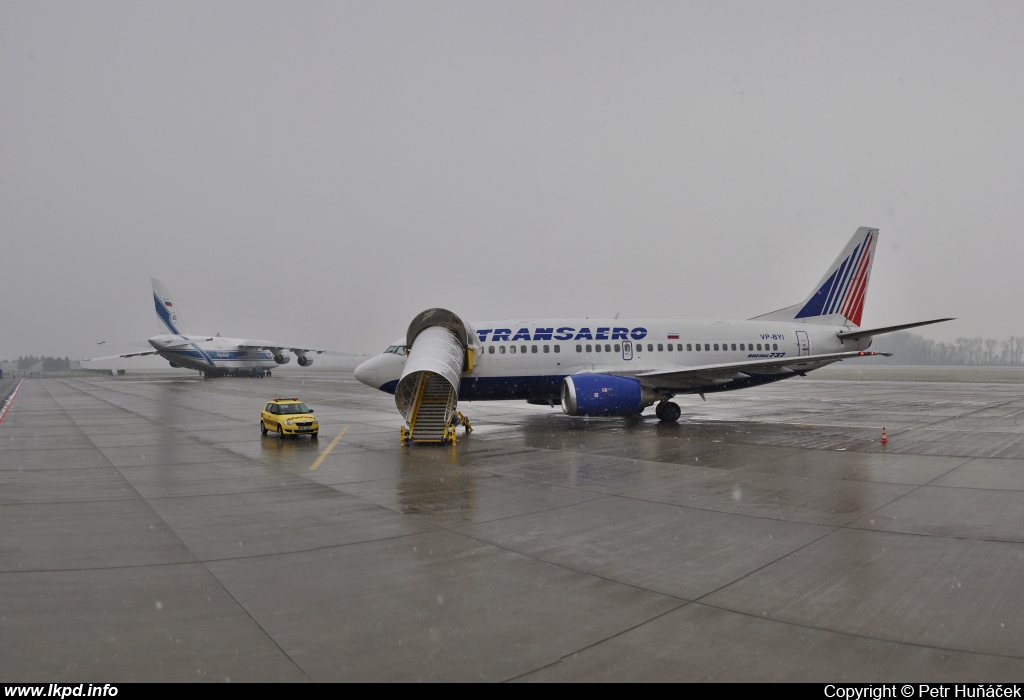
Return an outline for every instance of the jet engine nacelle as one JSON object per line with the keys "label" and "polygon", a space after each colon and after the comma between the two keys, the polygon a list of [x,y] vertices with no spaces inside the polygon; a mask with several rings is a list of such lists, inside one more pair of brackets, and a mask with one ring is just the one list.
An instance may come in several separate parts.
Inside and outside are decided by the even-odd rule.
{"label": "jet engine nacelle", "polygon": [[177,364],[173,362],[169,361],[169,363],[170,367],[174,368],[178,368],[181,367]]}
{"label": "jet engine nacelle", "polygon": [[275,363],[283,365],[289,363],[291,359],[291,355],[286,355],[282,353],[279,353],[274,356]]}
{"label": "jet engine nacelle", "polygon": [[561,400],[563,411],[570,416],[622,416],[637,415],[648,405],[661,398],[659,394],[641,384],[637,379],[612,375],[594,374],[580,374],[567,377],[563,380],[561,390]]}
{"label": "jet engine nacelle", "polygon": [[305,355],[299,355],[297,359],[298,365],[305,367],[313,365],[313,358],[309,357]]}

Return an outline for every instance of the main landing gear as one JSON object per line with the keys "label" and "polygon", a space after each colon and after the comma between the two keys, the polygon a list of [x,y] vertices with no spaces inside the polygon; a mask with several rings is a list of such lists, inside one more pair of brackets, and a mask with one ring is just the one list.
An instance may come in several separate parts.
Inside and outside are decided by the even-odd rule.
{"label": "main landing gear", "polygon": [[676,404],[667,400],[663,400],[656,405],[656,415],[662,422],[671,423],[678,421],[681,415],[681,408]]}

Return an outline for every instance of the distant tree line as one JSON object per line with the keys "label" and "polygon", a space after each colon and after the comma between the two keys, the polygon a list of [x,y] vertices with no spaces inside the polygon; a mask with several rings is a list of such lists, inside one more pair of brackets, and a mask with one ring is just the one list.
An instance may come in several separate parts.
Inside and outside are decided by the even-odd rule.
{"label": "distant tree line", "polygon": [[991,339],[960,337],[951,342],[934,341],[912,332],[899,332],[877,337],[872,346],[873,350],[893,352],[893,358],[883,358],[883,362],[890,364],[916,365],[1003,366],[1024,366],[1024,337],[1011,336],[1005,339]]}
{"label": "distant tree line", "polygon": [[[43,371],[58,371],[71,369],[71,360],[67,357],[63,358],[46,356],[38,357],[30,355],[19,357],[16,361],[19,370],[26,370],[40,362],[43,362]],[[4,363],[9,362],[5,360]]]}

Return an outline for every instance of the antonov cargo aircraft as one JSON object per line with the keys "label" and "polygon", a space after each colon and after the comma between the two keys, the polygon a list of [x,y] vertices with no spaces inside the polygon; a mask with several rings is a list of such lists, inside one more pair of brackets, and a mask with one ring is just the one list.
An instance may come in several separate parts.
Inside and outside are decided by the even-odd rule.
{"label": "antonov cargo aircraft", "polygon": [[[556,405],[572,416],[636,416],[653,403],[662,422],[678,421],[681,408],[670,400],[678,394],[704,394],[750,387],[797,376],[844,359],[879,354],[869,351],[873,336],[953,319],[946,318],[872,329],[860,329],[870,272],[878,240],[878,229],[861,227],[809,295],[798,304],[743,321],[581,319],[498,321],[467,324],[449,310],[430,309],[413,320],[405,337],[356,368],[354,376],[367,385],[395,395],[397,407],[409,423],[408,440],[425,439],[445,421],[452,436],[456,401],[524,399],[531,403]],[[417,425],[424,420],[432,425],[422,436]]]}
{"label": "antonov cargo aircraft", "polygon": [[[292,358],[284,353],[286,349],[296,356],[299,365],[305,367],[313,364],[312,354],[323,354],[326,350],[261,340],[228,338],[219,335],[207,336],[190,335],[184,325],[182,318],[165,285],[159,280],[151,278],[155,308],[159,322],[170,332],[149,338],[148,342],[155,349],[92,359],[96,361],[158,354],[169,361],[171,367],[180,367],[197,370],[207,377],[232,376],[270,376],[274,366],[287,364]],[[354,353],[331,351],[329,353],[349,357],[359,357]]]}

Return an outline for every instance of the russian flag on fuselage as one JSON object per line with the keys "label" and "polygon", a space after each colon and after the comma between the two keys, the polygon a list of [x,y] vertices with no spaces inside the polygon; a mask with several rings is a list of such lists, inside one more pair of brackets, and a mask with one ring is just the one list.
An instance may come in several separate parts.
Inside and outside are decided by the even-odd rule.
{"label": "russian flag on fuselage", "polygon": [[870,229],[849,255],[839,261],[835,268],[818,290],[795,316],[796,319],[802,318],[840,314],[855,325],[860,326],[870,269],[872,253],[877,234],[876,230]]}

